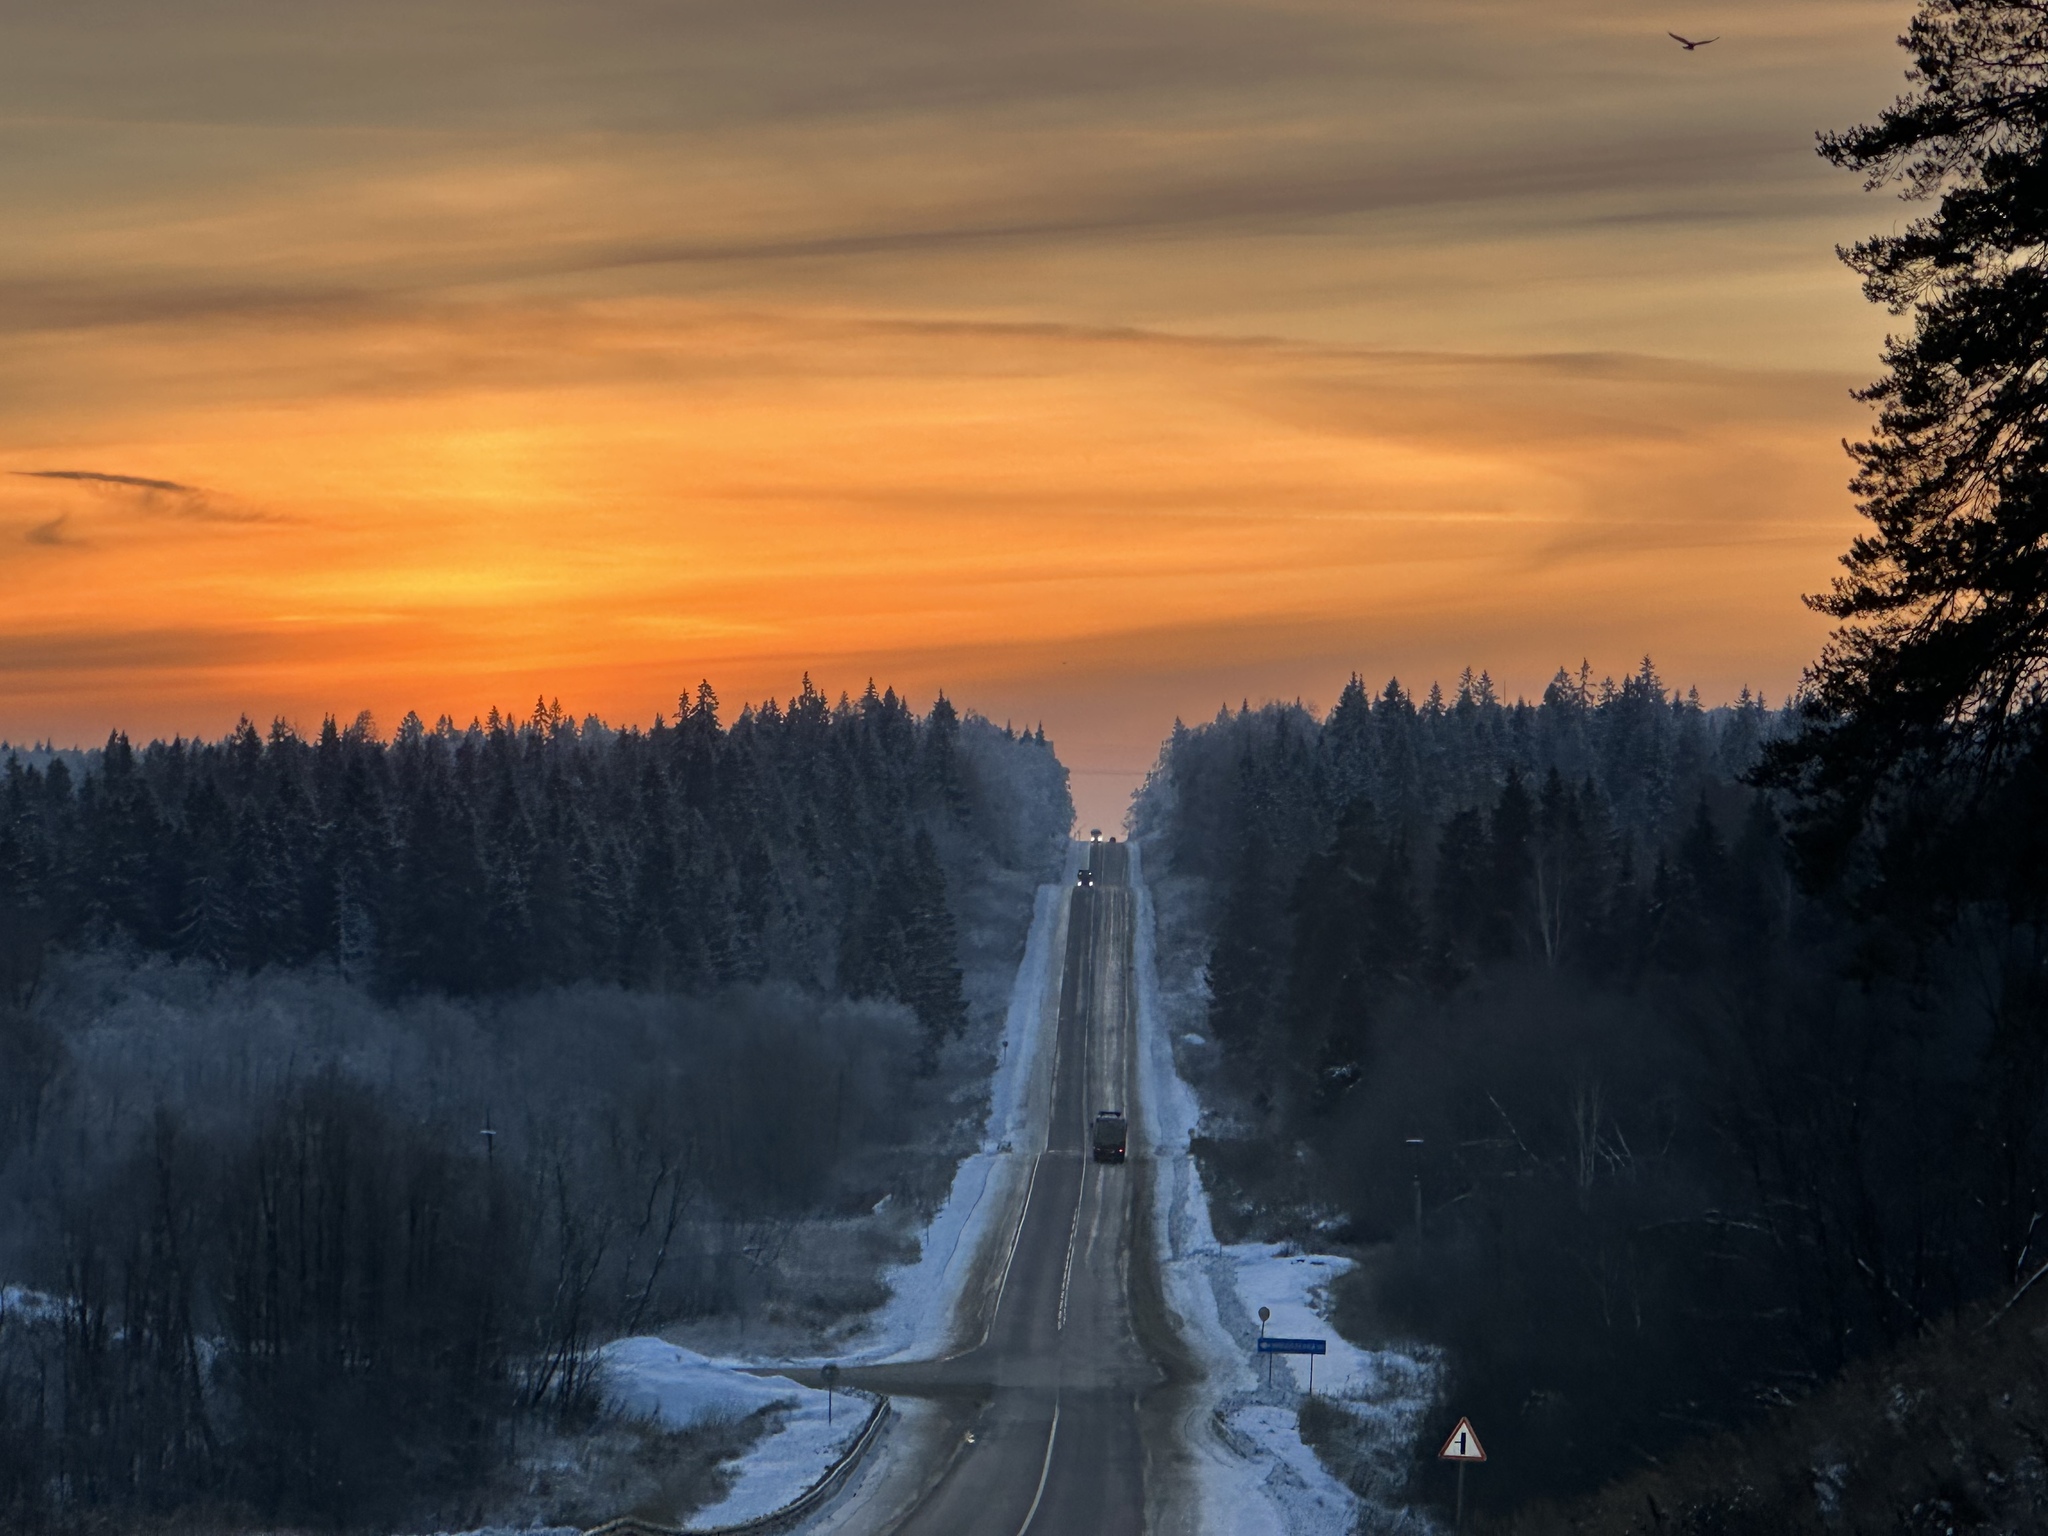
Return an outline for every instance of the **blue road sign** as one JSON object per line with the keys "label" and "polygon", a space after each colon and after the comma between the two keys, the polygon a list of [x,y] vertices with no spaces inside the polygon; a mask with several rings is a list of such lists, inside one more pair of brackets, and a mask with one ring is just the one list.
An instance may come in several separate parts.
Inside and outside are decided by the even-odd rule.
{"label": "blue road sign", "polygon": [[1261,1354],[1290,1354],[1323,1355],[1327,1352],[1326,1340],[1320,1339],[1263,1337],[1258,1340],[1257,1352]]}

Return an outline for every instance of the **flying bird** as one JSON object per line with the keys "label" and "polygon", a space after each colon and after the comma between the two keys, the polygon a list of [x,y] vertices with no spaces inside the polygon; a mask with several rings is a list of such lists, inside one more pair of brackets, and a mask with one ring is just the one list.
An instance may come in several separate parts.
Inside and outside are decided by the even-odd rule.
{"label": "flying bird", "polygon": [[1671,37],[1681,45],[1685,51],[1693,51],[1714,41],[1718,41],[1718,37],[1710,38],[1696,41],[1687,39],[1675,33],[1666,33]]}

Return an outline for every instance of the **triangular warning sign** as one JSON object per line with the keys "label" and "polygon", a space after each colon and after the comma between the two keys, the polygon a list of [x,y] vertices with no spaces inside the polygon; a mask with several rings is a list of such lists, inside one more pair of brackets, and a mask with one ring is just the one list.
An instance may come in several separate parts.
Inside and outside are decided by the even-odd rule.
{"label": "triangular warning sign", "polygon": [[1463,1461],[1484,1462],[1487,1457],[1468,1419],[1462,1417],[1439,1453],[1439,1459],[1451,1461]]}

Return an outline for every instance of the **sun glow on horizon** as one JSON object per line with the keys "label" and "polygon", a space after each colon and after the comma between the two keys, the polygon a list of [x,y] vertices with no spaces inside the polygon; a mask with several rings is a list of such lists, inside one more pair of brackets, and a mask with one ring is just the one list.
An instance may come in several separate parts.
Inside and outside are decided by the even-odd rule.
{"label": "sun glow on horizon", "polygon": [[1468,662],[1528,690],[1586,654],[1617,671],[1645,651],[1711,696],[1790,688],[1824,631],[1797,596],[1824,584],[1854,524],[1838,442],[1864,425],[1847,392],[1871,372],[1881,329],[1829,252],[1879,213],[1810,156],[1810,135],[1895,79],[1891,9],[1854,0],[1799,15],[1740,0],[1745,36],[1704,70],[1643,48],[1619,7],[1593,2],[1534,23],[1484,7],[1395,5],[1369,27],[1343,8],[1205,11],[1162,54],[1151,13],[1113,5],[1083,34],[1033,45],[994,29],[857,27],[817,10],[764,62],[755,16],[715,8],[656,37],[600,19],[563,33],[546,7],[502,15],[491,30],[368,30],[325,49],[253,28],[300,98],[264,91],[151,12],[91,48],[61,20],[37,22],[0,166],[20,237],[0,266],[1,737],[223,731],[239,716],[470,715],[544,694],[637,720],[707,675],[729,698],[787,696],[804,670],[856,693],[868,678],[1050,727],[1106,824],[1172,719],[1246,696],[1333,695],[1350,670],[1449,680]]}

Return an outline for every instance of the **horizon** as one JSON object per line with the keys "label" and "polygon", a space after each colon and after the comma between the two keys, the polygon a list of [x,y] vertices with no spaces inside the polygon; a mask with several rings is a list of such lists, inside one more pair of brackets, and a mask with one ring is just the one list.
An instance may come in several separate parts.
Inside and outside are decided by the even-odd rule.
{"label": "horizon", "polygon": [[[518,711],[493,703],[463,723],[455,712],[442,710],[430,720],[424,711],[409,707],[393,725],[390,715],[371,708],[322,710],[320,726],[308,727],[299,719],[276,714],[268,725],[244,713],[220,730],[130,730],[116,722],[99,738],[60,745],[47,737],[18,742],[0,734],[0,763],[12,753],[97,753],[117,734],[137,745],[156,741],[212,744],[228,739],[244,721],[266,733],[280,722],[299,740],[315,740],[328,720],[347,730],[369,714],[377,741],[389,745],[406,718],[418,718],[428,731],[440,733],[445,723],[457,734],[488,729],[492,715],[516,731],[532,724],[533,710]],[[1134,773],[1127,768],[1077,765],[1060,754],[1075,805],[1074,835],[1090,827],[1120,828],[1152,765]],[[1362,669],[1353,669],[1324,704],[1312,696],[1241,698],[1237,707],[1223,699],[1216,714],[1176,714],[1155,748],[1155,758],[1176,726],[1198,726],[1243,709],[1293,706],[1325,720],[1351,677],[1359,678],[1375,702],[1388,683],[1399,683],[1420,712],[1433,689],[1454,702],[1460,677],[1447,688],[1439,678],[1417,687],[1393,675],[1376,685]],[[994,716],[969,700],[939,689],[923,705],[878,676],[861,684],[894,693],[919,715],[926,715],[942,696],[962,712],[1023,736],[1045,726],[1042,720]],[[672,725],[679,712],[668,708],[636,719],[576,708],[543,690],[538,699],[581,729],[593,719],[611,731],[647,731],[659,723]],[[1694,685],[1677,683],[1657,669],[1660,683],[1674,702],[1700,691],[1700,707],[1708,712],[1739,707],[1743,694],[1772,712],[1793,707],[1798,694],[1790,690],[1775,704],[1766,691],[1742,684],[1728,697],[1707,696]],[[1539,688],[1506,687],[1492,678],[1498,707],[1541,706],[1544,692],[1559,675],[1576,676],[1575,670],[1561,665]],[[782,708],[795,701],[796,693],[732,700],[708,678],[719,698],[720,722],[729,728],[743,711],[756,711],[770,699]],[[859,690],[817,688],[835,706],[860,700]],[[1616,685],[1632,674],[1632,668],[1595,673],[1599,685]],[[1491,668],[1468,668],[1474,681],[1491,678]],[[1047,742],[1060,755],[1059,737],[1047,729]],[[1637,666],[1655,659],[1645,654]]]}

